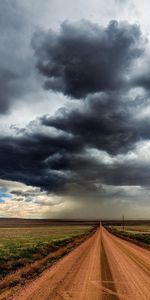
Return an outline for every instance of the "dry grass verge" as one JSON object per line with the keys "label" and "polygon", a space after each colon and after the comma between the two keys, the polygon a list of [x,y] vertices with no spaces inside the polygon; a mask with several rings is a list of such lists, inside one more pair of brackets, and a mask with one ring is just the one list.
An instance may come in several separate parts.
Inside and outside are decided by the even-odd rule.
{"label": "dry grass verge", "polygon": [[38,259],[34,262],[29,264],[29,263],[25,266],[10,274],[9,274],[3,278],[0,282],[0,300],[5,300],[12,296],[12,294],[16,291],[17,291],[20,286],[25,284],[28,281],[34,278],[44,271],[47,268],[53,265],[56,261],[64,256],[74,249],[84,241],[95,232],[95,228],[91,230],[86,234],[79,237],[72,238],[65,241],[66,244],[63,247],[60,242],[60,247],[57,246],[57,249],[51,248],[51,250],[49,254],[44,257],[40,259]]}
{"label": "dry grass verge", "polygon": [[146,234],[141,232],[139,233],[125,231],[120,230],[113,227],[106,227],[107,230],[111,233],[123,239],[131,242],[138,245],[139,246],[144,247],[146,249],[150,250],[150,234]]}

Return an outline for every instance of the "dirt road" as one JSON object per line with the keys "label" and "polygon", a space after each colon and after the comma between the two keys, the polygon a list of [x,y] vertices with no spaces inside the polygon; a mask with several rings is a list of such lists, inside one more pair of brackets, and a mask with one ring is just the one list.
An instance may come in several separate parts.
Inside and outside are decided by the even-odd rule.
{"label": "dirt road", "polygon": [[102,226],[95,234],[68,255],[55,264],[53,267],[44,272],[41,276],[25,287],[16,295],[11,299],[16,300],[72,300],[131,300],[150,300],[150,251],[143,249],[140,247],[131,243],[118,238],[110,234]]}

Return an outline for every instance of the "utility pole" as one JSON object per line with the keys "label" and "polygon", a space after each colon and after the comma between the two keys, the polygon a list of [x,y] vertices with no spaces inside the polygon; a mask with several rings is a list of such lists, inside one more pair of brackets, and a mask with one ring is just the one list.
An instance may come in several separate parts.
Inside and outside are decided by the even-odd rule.
{"label": "utility pole", "polygon": [[123,233],[125,230],[125,225],[124,218],[124,214],[122,217],[122,227]]}

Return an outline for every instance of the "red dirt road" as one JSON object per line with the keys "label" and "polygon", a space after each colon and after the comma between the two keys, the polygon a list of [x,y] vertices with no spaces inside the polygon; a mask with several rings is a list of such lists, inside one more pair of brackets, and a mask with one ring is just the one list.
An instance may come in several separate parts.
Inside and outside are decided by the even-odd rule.
{"label": "red dirt road", "polygon": [[77,248],[59,261],[52,267],[46,271],[38,278],[31,283],[22,288],[18,294],[13,297],[12,300],[71,300],[121,300],[150,300],[150,251],[143,249],[138,246],[114,236],[101,227],[96,233]]}

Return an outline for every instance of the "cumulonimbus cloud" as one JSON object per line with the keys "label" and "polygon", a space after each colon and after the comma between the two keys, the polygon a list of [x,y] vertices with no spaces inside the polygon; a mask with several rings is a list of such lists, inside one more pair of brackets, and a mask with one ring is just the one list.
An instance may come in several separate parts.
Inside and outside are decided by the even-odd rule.
{"label": "cumulonimbus cloud", "polygon": [[[45,78],[46,88],[62,92],[70,98],[80,98],[75,107],[71,103],[58,111],[54,116],[44,116],[34,122],[36,129],[28,131],[28,126],[25,130],[21,130],[14,136],[0,137],[1,148],[0,163],[0,178],[17,181],[43,189],[55,194],[88,195],[98,197],[102,184],[115,185],[148,185],[150,173],[150,168],[143,163],[134,165],[129,162],[122,162],[114,159],[112,164],[103,157],[105,152],[112,158],[120,154],[124,155],[135,148],[139,141],[150,139],[150,125],[147,121],[137,116],[148,101],[147,95],[143,94],[143,101],[137,97],[137,90],[133,97],[130,92],[136,85],[130,73],[133,62],[143,54],[143,38],[138,26],[111,21],[106,28],[84,21],[76,23],[64,23],[58,33],[52,31],[46,32],[39,32],[35,34],[32,42],[35,52],[38,70]],[[90,155],[92,149],[96,149],[101,155],[101,160]],[[41,132],[38,127],[42,128]]]}
{"label": "cumulonimbus cloud", "polygon": [[66,95],[72,98],[82,98],[93,92],[108,91],[119,89],[127,84],[128,84],[127,76],[130,66],[135,58],[139,57],[143,51],[143,39],[139,27],[136,25],[130,25],[125,22],[119,23],[116,21],[111,21],[106,28],[86,21],[80,21],[82,22],[70,23],[66,22],[61,25],[60,32],[55,32],[51,30],[47,32],[38,31],[34,36],[32,43],[37,59],[37,67],[39,71],[45,78],[45,88],[64,93]]}

